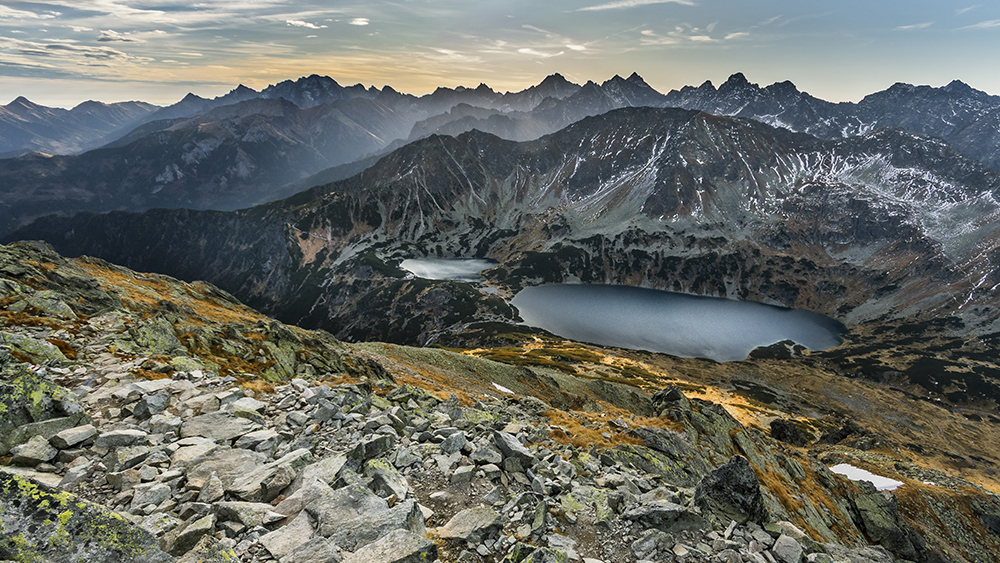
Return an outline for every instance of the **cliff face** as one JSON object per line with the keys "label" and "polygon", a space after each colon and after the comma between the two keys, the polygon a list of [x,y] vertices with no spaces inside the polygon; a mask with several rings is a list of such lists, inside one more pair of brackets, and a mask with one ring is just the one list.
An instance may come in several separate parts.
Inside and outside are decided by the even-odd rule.
{"label": "cliff face", "polygon": [[[851,424],[814,444],[816,435],[848,411],[829,418],[816,414],[820,395],[795,394],[805,409],[783,401],[780,383],[766,403],[742,400],[705,380],[731,364],[671,359],[636,361],[618,353],[549,339],[532,349],[480,348],[467,354],[380,344],[344,345],[323,332],[306,331],[269,320],[213,286],[131,271],[93,258],[66,260],[41,244],[0,247],[3,298],[3,406],[31,418],[11,444],[0,471],[5,537],[0,556],[20,561],[82,561],[94,555],[113,560],[343,560],[540,560],[578,555],[607,561],[697,557],[874,561],[987,560],[1000,546],[991,524],[1000,516],[1000,499],[967,481],[921,466],[922,460],[906,457],[893,440]],[[826,466],[847,461],[904,482],[895,492],[880,492],[832,473]],[[808,447],[791,446],[768,435],[764,419],[793,417]],[[756,360],[766,372],[816,369],[791,356],[788,360]],[[909,413],[923,403],[899,396],[899,413]],[[838,376],[859,398],[874,392]],[[688,369],[703,379],[683,379]]]}

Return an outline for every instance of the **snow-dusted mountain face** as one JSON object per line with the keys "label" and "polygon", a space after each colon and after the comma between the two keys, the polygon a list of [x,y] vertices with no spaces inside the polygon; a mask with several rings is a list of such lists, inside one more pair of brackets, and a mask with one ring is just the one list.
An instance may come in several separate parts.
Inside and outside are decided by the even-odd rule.
{"label": "snow-dusted mountain face", "polygon": [[[877,319],[951,317],[964,335],[994,332],[999,316],[995,289],[1000,282],[1000,175],[976,161],[967,159],[941,141],[896,130],[882,130],[842,140],[824,140],[751,121],[677,109],[632,108],[592,117],[532,142],[511,142],[478,131],[456,137],[434,136],[396,150],[359,175],[267,205],[231,213],[158,210],[144,214],[81,215],[71,219],[43,219],[7,238],[45,238],[64,253],[95,255],[140,270],[164,272],[186,279],[206,279],[283,319],[325,328],[343,338],[376,339],[426,344],[475,320],[510,320],[516,315],[501,298],[528,284],[570,281],[617,283],[760,301],[818,311],[853,325]],[[402,259],[426,256],[492,258],[500,263],[484,275],[500,293],[485,295],[466,284],[407,279],[397,265]]]}
{"label": "snow-dusted mountain face", "polygon": [[716,89],[709,81],[698,87],[687,87],[669,92],[663,105],[700,110],[715,114],[750,118],[778,127],[811,134],[824,139],[835,139],[864,134],[883,127],[895,127],[914,133],[938,137],[952,145],[966,156],[979,160],[994,168],[1000,169],[1000,96],[991,96],[956,80],[941,88],[896,83],[887,90],[868,95],[858,103],[829,103],[800,91],[790,82],[779,82],[763,88],[750,82],[741,74],[735,74]]}

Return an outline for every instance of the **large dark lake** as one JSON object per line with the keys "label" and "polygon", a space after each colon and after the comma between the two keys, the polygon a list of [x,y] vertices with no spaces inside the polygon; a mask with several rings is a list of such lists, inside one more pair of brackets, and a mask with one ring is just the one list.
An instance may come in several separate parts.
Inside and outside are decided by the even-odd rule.
{"label": "large dark lake", "polygon": [[823,350],[839,345],[846,330],[842,323],[817,313],[750,302],[688,295],[643,288],[609,285],[553,284],[523,288],[511,301],[527,325],[544,329],[564,338],[595,344],[664,353],[679,356],[709,358],[720,362],[745,359],[754,348],[790,340],[812,350]]}

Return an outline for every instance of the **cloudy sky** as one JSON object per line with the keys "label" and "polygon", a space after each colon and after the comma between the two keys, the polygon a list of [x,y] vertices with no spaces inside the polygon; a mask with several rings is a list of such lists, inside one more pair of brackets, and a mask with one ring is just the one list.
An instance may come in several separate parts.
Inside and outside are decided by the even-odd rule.
{"label": "cloudy sky", "polygon": [[814,95],[833,101],[851,101],[900,81],[941,86],[955,78],[997,95],[1000,87],[1000,2],[970,4],[924,0],[841,0],[835,3],[797,0],[374,0],[353,2],[309,0],[51,0],[30,2],[0,0],[0,105],[22,94],[39,103],[68,107],[90,98],[109,102],[136,99],[171,104],[190,91],[206,97],[221,95],[240,83],[259,89],[282,80],[315,73],[331,76],[342,84],[391,85],[398,90],[421,94],[442,86],[488,84],[498,90],[520,90],[557,71],[579,83],[638,72],[660,92],[711,79],[717,85],[736,71],[763,85],[787,79]]}

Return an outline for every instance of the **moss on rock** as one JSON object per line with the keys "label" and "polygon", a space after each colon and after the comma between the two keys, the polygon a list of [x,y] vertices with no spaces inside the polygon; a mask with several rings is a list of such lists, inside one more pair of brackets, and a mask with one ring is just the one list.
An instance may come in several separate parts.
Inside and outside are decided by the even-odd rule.
{"label": "moss on rock", "polygon": [[156,541],[151,535],[114,512],[65,492],[61,492],[21,476],[0,472],[0,526],[3,532],[0,536],[0,558],[21,562],[71,563],[97,561],[104,563],[159,563],[173,560],[157,547]]}

